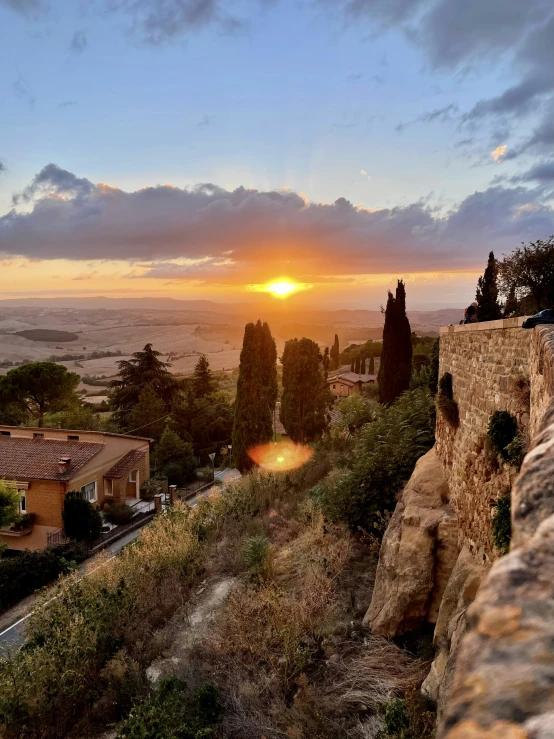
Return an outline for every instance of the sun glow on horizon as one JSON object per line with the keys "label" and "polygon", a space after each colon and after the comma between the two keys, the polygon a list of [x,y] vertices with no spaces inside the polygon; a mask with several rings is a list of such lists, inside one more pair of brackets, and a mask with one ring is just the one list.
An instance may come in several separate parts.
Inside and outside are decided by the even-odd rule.
{"label": "sun glow on horizon", "polygon": [[255,292],[264,292],[272,294],[274,297],[282,299],[286,298],[294,293],[305,290],[310,289],[312,286],[305,283],[299,283],[285,277],[262,284],[249,285],[248,289]]}

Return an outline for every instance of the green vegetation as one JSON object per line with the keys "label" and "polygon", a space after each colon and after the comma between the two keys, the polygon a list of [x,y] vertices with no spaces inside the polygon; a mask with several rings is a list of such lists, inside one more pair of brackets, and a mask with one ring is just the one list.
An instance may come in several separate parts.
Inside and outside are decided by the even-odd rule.
{"label": "green vegetation", "polygon": [[105,519],[110,523],[117,525],[123,525],[129,523],[133,516],[133,511],[130,505],[113,502],[108,508],[105,513]]}
{"label": "green vegetation", "polygon": [[376,410],[374,421],[362,427],[355,441],[349,469],[333,488],[325,492],[322,501],[332,518],[345,522],[354,531],[361,529],[369,533],[380,527],[380,517],[384,512],[393,510],[396,502],[396,497],[410,476],[418,458],[430,449],[434,442],[435,417],[433,398],[427,390],[418,389],[406,392],[389,407],[380,407]]}
{"label": "green vegetation", "polygon": [[169,484],[175,484],[181,486],[195,479],[195,473],[198,466],[198,459],[194,456],[192,445],[188,442],[183,441],[175,432],[168,427],[166,427],[156,448],[155,457],[156,466],[169,480]]}
{"label": "green vegetation", "polygon": [[379,397],[380,402],[385,405],[390,405],[405,391],[409,388],[412,371],[412,342],[410,326],[406,313],[406,296],[404,282],[399,279],[394,297],[389,290],[387,305],[385,311],[385,322],[383,332],[383,347],[378,375]]}
{"label": "green vegetation", "polygon": [[504,312],[504,316],[519,315],[528,315],[547,308],[554,308],[554,235],[547,239],[535,241],[517,248],[503,259],[498,265],[498,277],[500,290],[506,301]]}
{"label": "green vegetation", "polygon": [[71,342],[76,340],[80,337],[78,334],[61,330],[41,329],[29,329],[15,332],[15,335],[17,335],[32,341],[39,342]]}
{"label": "green vegetation", "polygon": [[490,416],[487,433],[487,436],[495,452],[500,455],[504,461],[510,462],[510,453],[507,448],[515,439],[518,431],[516,418],[512,414],[507,411],[496,411]]}
{"label": "green vegetation", "polygon": [[263,579],[267,573],[270,565],[271,553],[271,546],[269,541],[265,535],[255,535],[247,538],[244,543],[243,552],[243,559],[245,567],[250,577],[254,579]]}
{"label": "green vegetation", "polygon": [[205,685],[192,692],[184,681],[174,678],[168,678],[162,681],[152,696],[147,700],[133,707],[131,715],[120,727],[117,735],[118,739],[208,739],[215,736],[213,729],[220,721],[223,710],[218,692],[212,685]]}
{"label": "green vegetation", "polygon": [[334,343],[331,349],[329,354],[330,358],[330,369],[335,370],[339,368],[340,364],[340,348],[338,336],[339,335],[335,334]]}
{"label": "green vegetation", "polygon": [[19,509],[21,497],[15,485],[11,482],[0,479],[0,527],[6,527],[13,523],[17,518],[19,514]]}
{"label": "green vegetation", "polygon": [[36,422],[39,427],[43,427],[45,414],[63,410],[78,403],[78,397],[75,392],[80,379],[77,374],[68,372],[66,368],[51,362],[35,362],[22,365],[8,372],[6,376],[0,379],[0,403],[4,402],[0,410],[0,415],[13,413],[20,416],[18,423],[24,422],[30,417]]}
{"label": "green vegetation", "polygon": [[193,393],[195,398],[199,399],[209,396],[214,392],[215,386],[213,375],[210,369],[208,359],[202,354],[195,367],[192,379]]}
{"label": "green vegetation", "polygon": [[317,343],[307,338],[290,340],[286,342],[282,358],[283,372],[283,390],[280,417],[287,433],[294,442],[303,443],[312,441],[321,435],[327,426],[326,411],[332,400],[325,379],[322,366],[322,356]]}
{"label": "green vegetation", "polygon": [[457,403],[453,398],[453,379],[451,373],[444,373],[441,377],[438,386],[438,390],[435,401],[437,409],[451,427],[457,428],[459,424],[459,412]]}
{"label": "green vegetation", "polygon": [[84,498],[80,491],[71,491],[65,494],[63,512],[64,530],[67,537],[81,542],[89,542],[99,536],[101,528],[101,517],[97,507]]}
{"label": "green vegetation", "polygon": [[371,400],[360,394],[353,394],[348,397],[340,399],[336,402],[334,407],[340,411],[344,422],[352,434],[366,424],[374,420],[378,408],[376,402]]}
{"label": "green vegetation", "polygon": [[278,393],[276,364],[277,356],[275,343],[268,324],[260,322],[246,324],[241,354],[235,406],[232,441],[235,466],[242,472],[250,470],[254,465],[247,452],[253,446],[270,441],[273,435],[273,416]]}
{"label": "green vegetation", "polygon": [[491,505],[494,509],[491,525],[493,542],[496,548],[503,554],[508,554],[511,537],[511,491],[507,490]]}
{"label": "green vegetation", "polygon": [[0,612],[4,611],[32,593],[57,579],[61,575],[65,574],[73,570],[76,564],[84,560],[86,556],[86,552],[79,544],[73,543],[57,545],[40,551],[24,551],[19,554],[0,560]]}
{"label": "green vegetation", "polygon": [[491,251],[489,255],[486,269],[483,276],[479,277],[476,292],[476,300],[478,304],[477,311],[477,317],[479,322],[484,321],[499,320],[502,316],[502,312],[501,307],[498,301],[498,287],[497,283],[498,273],[498,264],[493,252]]}

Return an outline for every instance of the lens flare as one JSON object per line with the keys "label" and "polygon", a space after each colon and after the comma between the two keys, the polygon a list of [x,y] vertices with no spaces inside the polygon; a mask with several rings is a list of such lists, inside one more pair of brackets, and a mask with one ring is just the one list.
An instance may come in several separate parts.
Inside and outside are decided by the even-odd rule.
{"label": "lens flare", "polygon": [[274,298],[284,299],[297,292],[311,289],[312,285],[305,283],[300,283],[286,277],[282,277],[262,284],[252,284],[247,286],[248,291],[270,293]]}
{"label": "lens flare", "polygon": [[310,460],[314,452],[312,448],[304,445],[294,443],[290,441],[280,441],[259,445],[248,450],[249,457],[260,467],[271,471],[290,471],[298,468]]}

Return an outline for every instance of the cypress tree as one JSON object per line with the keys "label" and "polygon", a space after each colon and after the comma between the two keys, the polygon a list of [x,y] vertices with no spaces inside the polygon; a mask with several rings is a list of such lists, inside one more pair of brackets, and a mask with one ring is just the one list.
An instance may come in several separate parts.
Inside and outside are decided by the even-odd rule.
{"label": "cypress tree", "polygon": [[355,371],[355,363],[354,359],[352,359],[350,367],[350,371],[353,372]]}
{"label": "cypress tree", "polygon": [[398,280],[395,297],[389,290],[385,314],[385,322],[383,332],[383,343],[380,366],[378,375],[379,399],[382,404],[389,405],[405,391],[409,388],[411,375],[412,351],[411,331],[409,321],[406,314],[406,299],[405,286],[402,280]]}
{"label": "cypress tree", "polygon": [[366,360],[365,356],[363,357],[362,358],[360,372],[361,374],[365,374],[366,372]]}
{"label": "cypress tree", "polygon": [[340,349],[338,336],[339,335],[335,334],[334,344],[330,351],[331,365],[331,369],[335,370],[339,368],[340,364]]}
{"label": "cypress tree", "polygon": [[330,366],[330,354],[329,349],[330,348],[326,347],[324,352],[323,359],[323,366],[325,379],[327,380]]}
{"label": "cypress tree", "polygon": [[369,361],[368,374],[374,374],[375,372],[375,363],[373,355],[373,353],[370,357]]}
{"label": "cypress tree", "polygon": [[248,454],[248,450],[254,446],[271,440],[273,433],[273,419],[278,392],[277,386],[276,347],[268,325],[258,320],[256,324],[252,323],[246,324],[240,360],[233,428],[233,457],[236,467],[243,473],[253,468],[253,463]]}
{"label": "cypress tree", "polygon": [[359,374],[360,372],[360,357],[358,354],[355,361],[355,370],[356,374]]}
{"label": "cypress tree", "polygon": [[500,319],[502,315],[501,307],[498,301],[498,294],[497,279],[498,271],[497,262],[492,251],[489,254],[487,265],[483,276],[479,277],[476,292],[476,300],[478,304],[477,311],[477,315],[478,321],[488,321]]}
{"label": "cypress tree", "polygon": [[322,357],[317,343],[307,338],[293,339],[286,342],[282,358],[283,370],[283,391],[281,405],[280,418],[290,438],[296,443],[307,443],[319,436],[326,429],[326,410],[332,400],[322,370]]}
{"label": "cypress tree", "polygon": [[201,355],[195,367],[193,375],[192,384],[194,397],[198,399],[210,395],[214,390],[215,385],[213,375],[210,369],[208,360],[205,355]]}

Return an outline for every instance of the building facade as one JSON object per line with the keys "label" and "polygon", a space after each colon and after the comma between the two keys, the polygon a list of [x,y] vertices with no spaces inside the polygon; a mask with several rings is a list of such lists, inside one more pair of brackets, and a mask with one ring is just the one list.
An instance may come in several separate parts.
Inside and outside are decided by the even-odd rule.
{"label": "building facade", "polygon": [[346,372],[330,378],[326,381],[331,392],[335,397],[340,398],[347,397],[353,394],[361,393],[364,385],[369,384],[375,384],[376,380],[376,375],[372,374],[359,374],[352,372]]}

